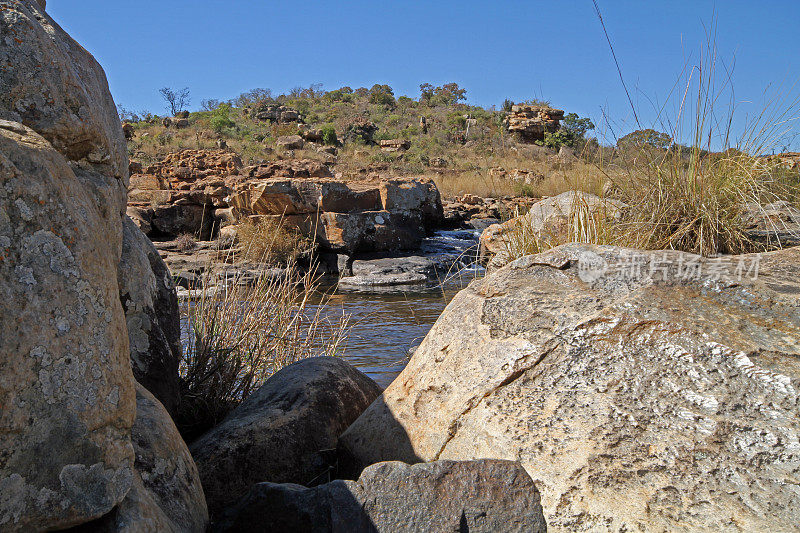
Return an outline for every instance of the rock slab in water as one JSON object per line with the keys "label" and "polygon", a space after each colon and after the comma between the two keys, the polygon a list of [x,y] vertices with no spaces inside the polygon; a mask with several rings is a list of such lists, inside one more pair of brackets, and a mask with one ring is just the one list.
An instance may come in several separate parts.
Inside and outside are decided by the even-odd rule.
{"label": "rock slab in water", "polygon": [[312,484],[327,481],[327,468],[319,456],[320,450],[334,449],[338,437],[380,393],[380,388],[369,378],[341,359],[329,357],[303,359],[280,370],[230,414],[224,421],[192,444],[190,449],[198,467],[212,517],[244,495],[254,483],[264,482]]}
{"label": "rock slab in water", "polygon": [[490,457],[520,460],[539,488],[549,527],[557,531],[622,530],[793,530],[800,521],[800,290],[800,248],[763,254],[757,280],[750,280],[757,256],[705,259],[677,252],[646,252],[586,245],[564,245],[543,254],[524,257],[470,285],[452,300],[400,375],[340,439],[341,448],[363,466],[385,460],[420,461]]}
{"label": "rock slab in water", "polygon": [[178,402],[178,367],[181,354],[180,335],[180,317],[175,287],[172,277],[157,249],[128,216],[122,216],[123,235],[121,259],[119,265],[119,293],[125,313],[130,346],[131,364],[135,379],[155,395],[168,411],[173,414]]}
{"label": "rock slab in water", "polygon": [[136,396],[137,412],[132,431],[132,439],[136,456],[133,486],[122,503],[110,513],[100,519],[73,529],[70,533],[135,532],[202,533],[208,527],[208,512],[201,484],[194,461],[166,410],[150,392],[137,382]]}
{"label": "rock slab in water", "polygon": [[462,461],[446,461],[409,465],[399,462],[378,463],[367,468],[357,481],[338,480],[313,488],[292,484],[261,483],[253,486],[248,494],[220,521],[215,530],[222,532],[277,532],[290,531],[359,533],[366,532],[468,531],[472,533],[504,531],[533,533],[547,530],[541,507],[539,492],[525,470],[516,462],[497,460]]}

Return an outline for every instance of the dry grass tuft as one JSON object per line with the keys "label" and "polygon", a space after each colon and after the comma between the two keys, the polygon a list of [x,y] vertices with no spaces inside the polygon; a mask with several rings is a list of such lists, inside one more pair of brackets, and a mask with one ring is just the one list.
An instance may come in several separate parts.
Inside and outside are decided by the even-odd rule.
{"label": "dry grass tuft", "polygon": [[[221,273],[207,270],[199,297],[182,305],[182,318],[188,333],[184,343],[184,351],[180,367],[181,381],[181,400],[176,422],[186,440],[191,441],[215,425],[270,376],[283,367],[306,357],[339,355],[343,351],[349,331],[349,316],[329,311],[329,296],[319,296],[318,282],[313,272],[302,272],[292,260],[284,270],[261,270],[254,279],[248,279],[241,273],[230,276],[219,290],[211,284]],[[262,263],[268,263],[272,248],[267,248]],[[272,243],[280,242],[280,236],[276,236]]]}
{"label": "dry grass tuft", "polygon": [[285,227],[281,218],[262,217],[257,219],[249,219],[239,224],[237,228],[237,239],[242,248],[245,258],[254,261],[262,261],[266,259],[283,264],[292,262],[302,255],[313,249],[314,243],[311,239],[301,234],[298,230]]}

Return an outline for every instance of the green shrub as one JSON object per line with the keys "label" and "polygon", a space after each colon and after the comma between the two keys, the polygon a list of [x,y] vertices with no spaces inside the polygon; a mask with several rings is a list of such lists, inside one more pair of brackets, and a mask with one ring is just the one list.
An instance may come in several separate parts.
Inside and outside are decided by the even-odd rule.
{"label": "green shrub", "polygon": [[217,106],[212,113],[210,121],[210,126],[217,134],[221,134],[225,130],[234,127],[235,123],[230,119],[231,107],[229,104],[222,103]]}
{"label": "green shrub", "polygon": [[324,144],[333,146],[338,145],[338,140],[335,128],[332,124],[326,124],[321,128],[322,134],[322,139]]}

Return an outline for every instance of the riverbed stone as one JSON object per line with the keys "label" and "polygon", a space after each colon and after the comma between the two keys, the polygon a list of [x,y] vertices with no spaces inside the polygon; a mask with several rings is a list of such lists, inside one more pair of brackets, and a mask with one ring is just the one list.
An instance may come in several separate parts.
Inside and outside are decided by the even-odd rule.
{"label": "riverbed stone", "polygon": [[415,352],[407,367],[340,439],[341,454],[364,466],[383,460],[423,461],[488,457],[520,460],[539,488],[548,524],[552,531],[630,530],[792,530],[800,520],[800,486],[787,481],[800,477],[800,247],[764,254],[705,259],[674,251],[647,252],[613,247],[571,244],[514,261],[457,294]]}
{"label": "riverbed stone", "polygon": [[338,480],[313,488],[292,484],[261,483],[254,486],[217,526],[216,531],[259,532],[307,531],[312,532],[348,531],[353,533],[430,531],[509,532],[543,533],[547,530],[541,507],[539,492],[527,473],[517,462],[497,460],[441,461],[411,465],[399,462],[383,462],[368,467],[356,481]]}
{"label": "riverbed stone", "polygon": [[174,413],[178,402],[178,367],[181,355],[180,332],[180,316],[173,278],[156,248],[128,216],[123,216],[122,223],[123,232],[121,257],[118,269],[119,295],[125,312],[130,348],[130,358],[134,377],[160,400],[169,413]]}
{"label": "riverbed stone", "polygon": [[369,378],[341,359],[329,357],[320,357],[301,360],[278,371],[253,393],[220,424],[193,443],[190,448],[199,470],[212,517],[242,497],[253,483],[264,482],[311,484],[328,481],[328,469],[319,452],[335,449],[337,438],[380,393],[379,387]]}

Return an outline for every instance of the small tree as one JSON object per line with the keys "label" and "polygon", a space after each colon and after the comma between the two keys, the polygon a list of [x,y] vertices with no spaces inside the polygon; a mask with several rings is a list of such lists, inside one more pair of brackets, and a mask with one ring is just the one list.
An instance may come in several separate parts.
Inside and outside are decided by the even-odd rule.
{"label": "small tree", "polygon": [[652,129],[645,129],[643,130],[637,130],[619,139],[617,144],[619,148],[628,147],[641,147],[647,145],[651,146],[655,148],[665,150],[671,145],[672,139],[668,134]]}
{"label": "small tree", "polygon": [[338,144],[338,140],[335,128],[332,124],[326,124],[321,128],[322,136],[322,140],[325,145],[330,145],[335,146]]}
{"label": "small tree", "polygon": [[230,119],[231,105],[226,103],[221,103],[213,110],[210,124],[212,128],[217,134],[221,134],[225,129],[234,127],[235,123]]}
{"label": "small tree", "polygon": [[503,102],[502,107],[503,112],[504,112],[508,113],[512,111],[512,106],[513,108],[514,102],[511,100],[506,98]]}
{"label": "small tree", "polygon": [[388,85],[375,84],[369,91],[369,102],[374,104],[389,105],[394,105],[395,101],[393,89]]}
{"label": "small tree", "polygon": [[221,103],[218,99],[205,99],[201,101],[201,108],[205,111],[213,111],[219,107]]}
{"label": "small tree", "polygon": [[168,104],[168,109],[172,116],[176,116],[180,112],[184,110],[190,104],[190,93],[188,87],[178,90],[167,87],[163,87],[158,91],[162,97]]}
{"label": "small tree", "polygon": [[430,106],[443,105],[447,106],[455,104],[466,99],[466,89],[460,88],[457,83],[450,83],[440,86],[434,86],[429,83],[424,83],[420,85],[421,94],[420,102]]}
{"label": "small tree", "polygon": [[545,134],[544,145],[553,148],[557,149],[562,146],[566,146],[577,149],[581,148],[586,141],[585,135],[589,130],[593,130],[595,126],[589,118],[581,118],[575,113],[569,113],[565,117],[559,130],[553,133],[549,133]]}

